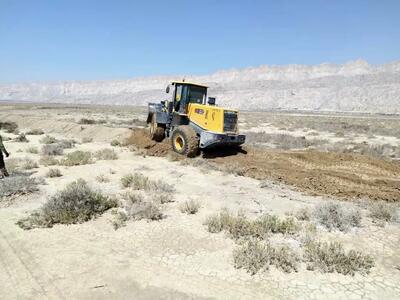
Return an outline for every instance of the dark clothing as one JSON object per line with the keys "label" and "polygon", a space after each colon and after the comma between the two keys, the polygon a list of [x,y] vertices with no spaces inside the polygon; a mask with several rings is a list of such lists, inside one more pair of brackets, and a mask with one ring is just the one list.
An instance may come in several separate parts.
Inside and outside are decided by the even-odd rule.
{"label": "dark clothing", "polygon": [[0,169],[1,169],[5,168],[4,157],[3,159],[3,155],[0,151]]}

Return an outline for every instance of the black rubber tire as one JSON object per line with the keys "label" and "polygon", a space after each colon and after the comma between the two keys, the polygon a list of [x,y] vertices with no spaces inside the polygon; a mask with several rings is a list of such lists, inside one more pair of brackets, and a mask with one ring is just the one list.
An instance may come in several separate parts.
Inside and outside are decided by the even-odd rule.
{"label": "black rubber tire", "polygon": [[151,120],[149,132],[150,132],[150,138],[155,141],[160,142],[165,138],[165,129],[164,127],[159,125],[156,120],[156,116],[154,113]]}
{"label": "black rubber tire", "polygon": [[[171,142],[173,150],[177,153],[189,157],[194,157],[198,154],[199,150],[199,139],[196,133],[192,127],[188,125],[183,125],[176,128],[173,132],[171,138]],[[182,143],[179,147],[177,142],[178,141],[182,141]]]}

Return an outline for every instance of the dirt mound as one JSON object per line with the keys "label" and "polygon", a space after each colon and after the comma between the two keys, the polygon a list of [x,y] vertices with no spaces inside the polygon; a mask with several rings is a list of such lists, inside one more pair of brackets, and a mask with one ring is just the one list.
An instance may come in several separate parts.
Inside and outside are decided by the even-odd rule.
{"label": "dirt mound", "polygon": [[[375,200],[400,201],[400,163],[388,161],[362,155],[347,154],[313,151],[276,151],[255,149],[251,147],[246,147],[241,150],[226,150],[207,151],[202,158],[215,164],[221,169],[234,166],[245,176],[261,180],[266,179],[276,180],[295,187],[302,191],[315,195],[329,195],[346,199],[367,197]],[[137,147],[146,150],[148,155],[157,156],[166,156],[170,149],[169,142],[157,143],[149,138],[146,130],[139,129],[133,131],[128,141]]]}
{"label": "dirt mound", "polygon": [[127,138],[126,143],[129,145],[133,145],[140,149],[145,149],[147,154],[151,156],[155,156],[160,157],[166,156],[171,149],[170,145],[166,139],[160,143],[154,141],[150,139],[149,135],[148,130],[144,129],[133,129],[131,135]]}

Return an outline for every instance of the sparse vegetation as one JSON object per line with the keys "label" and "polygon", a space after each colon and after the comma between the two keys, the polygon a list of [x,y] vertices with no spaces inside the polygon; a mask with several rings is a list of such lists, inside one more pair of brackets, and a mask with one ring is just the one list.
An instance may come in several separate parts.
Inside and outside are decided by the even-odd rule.
{"label": "sparse vegetation", "polygon": [[57,177],[61,177],[62,175],[61,171],[59,169],[51,168],[50,168],[46,174],[46,177],[52,178]]}
{"label": "sparse vegetation", "polygon": [[104,124],[108,122],[105,120],[97,120],[85,118],[81,118],[78,122],[78,124],[87,125],[100,124]]}
{"label": "sparse vegetation", "polygon": [[97,176],[96,177],[96,181],[100,182],[101,183],[106,183],[110,181],[110,180],[106,175],[102,174]]}
{"label": "sparse vegetation", "polygon": [[55,138],[51,136],[47,135],[44,136],[44,137],[40,139],[40,143],[43,144],[54,144],[58,142],[59,141]]}
{"label": "sparse vegetation", "polygon": [[361,213],[358,208],[347,205],[337,202],[326,202],[318,205],[313,211],[313,215],[319,223],[328,229],[328,230],[337,229],[341,231],[346,231],[353,227],[359,227],[361,222]]}
{"label": "sparse vegetation", "polygon": [[160,180],[155,181],[151,180],[147,177],[140,173],[136,173],[132,174],[128,174],[124,176],[121,178],[121,182],[122,186],[126,188],[129,187],[135,190],[157,191],[167,193],[173,193],[175,190],[173,186],[166,183]]}
{"label": "sparse vegetation", "polygon": [[38,148],[36,147],[35,147],[31,146],[33,147],[28,147],[25,151],[28,153],[34,154],[38,154],[39,152]]}
{"label": "sparse vegetation", "polygon": [[380,202],[375,202],[370,204],[368,208],[369,212],[369,217],[371,217],[374,223],[379,224],[377,225],[383,226],[386,222],[390,222],[395,220],[397,216],[397,207],[393,204],[382,201],[378,201]]}
{"label": "sparse vegetation", "polygon": [[21,160],[20,168],[24,170],[30,170],[39,167],[37,162],[29,158],[25,158]]}
{"label": "sparse vegetation", "polygon": [[41,129],[33,129],[31,130],[27,132],[26,131],[26,135],[40,135],[44,134],[44,131]]}
{"label": "sparse vegetation", "polygon": [[181,204],[179,208],[182,213],[191,214],[196,214],[198,211],[200,207],[200,203],[192,199],[187,201],[186,201]]}
{"label": "sparse vegetation", "polygon": [[114,147],[121,146],[121,142],[118,140],[115,139],[111,141],[110,145]]}
{"label": "sparse vegetation", "polygon": [[52,144],[46,144],[42,146],[41,153],[46,156],[50,156],[63,155],[64,149],[60,144],[56,143]]}
{"label": "sparse vegetation", "polygon": [[4,178],[0,181],[0,200],[13,196],[27,194],[39,191],[38,185],[43,183],[43,181],[37,178],[24,175],[20,175],[18,176],[12,176]]}
{"label": "sparse vegetation", "polygon": [[59,164],[59,160],[52,156],[44,155],[46,156],[42,156],[39,160],[39,164],[43,165],[44,166],[50,166],[57,165]]}
{"label": "sparse vegetation", "polygon": [[297,271],[299,259],[295,252],[291,250],[288,246],[282,246],[274,247],[269,244],[265,244],[261,241],[253,239],[250,239],[233,251],[234,264],[235,268],[242,268],[244,269],[253,275],[260,271],[264,271],[268,270],[270,265],[273,265],[277,268],[287,272]]}
{"label": "sparse vegetation", "polygon": [[284,218],[279,218],[278,216],[266,214],[254,220],[250,220],[240,213],[236,216],[231,215],[228,211],[224,210],[218,214],[213,215],[206,220],[205,225],[207,225],[208,231],[214,233],[226,231],[235,239],[240,239],[245,237],[266,238],[271,233],[293,234],[299,231],[299,226],[292,217]]}
{"label": "sparse vegetation", "polygon": [[296,218],[301,221],[309,221],[311,218],[311,214],[309,210],[310,209],[305,208],[301,208],[303,209],[298,210],[295,215]]}
{"label": "sparse vegetation", "polygon": [[77,151],[72,152],[67,154],[65,158],[61,161],[61,164],[67,166],[76,166],[81,165],[90,164],[94,161],[92,161],[92,156],[91,152],[89,152],[77,150]]}
{"label": "sparse vegetation", "polygon": [[118,155],[117,154],[113,149],[109,149],[105,148],[105,149],[100,150],[95,153],[95,155],[96,159],[101,160],[116,160],[118,159]]}
{"label": "sparse vegetation", "polygon": [[75,147],[76,141],[71,139],[62,139],[57,142],[58,145],[64,149],[70,149],[74,147]]}
{"label": "sparse vegetation", "polygon": [[374,265],[374,261],[372,257],[368,255],[365,255],[359,251],[351,250],[347,252],[343,249],[343,245],[338,242],[323,243],[319,242],[310,242],[305,245],[304,255],[304,259],[307,263],[307,270],[318,270],[325,273],[326,272],[330,273],[335,272],[347,275],[353,275],[357,272],[364,274],[368,274],[370,270]]}
{"label": "sparse vegetation", "polygon": [[17,142],[27,143],[30,141],[26,138],[25,134],[21,133],[15,138],[14,137],[14,141]]}
{"label": "sparse vegetation", "polygon": [[304,136],[296,136],[288,134],[283,134],[260,132],[247,132],[246,137],[247,141],[252,144],[259,144],[274,145],[276,148],[285,150],[296,149],[302,149],[314,146],[325,144],[327,143],[327,140],[315,139],[316,138],[308,139]]}
{"label": "sparse vegetation", "polygon": [[8,133],[17,133],[18,131],[18,125],[14,122],[0,122],[0,130],[4,130]]}
{"label": "sparse vegetation", "polygon": [[55,224],[59,223],[64,224],[72,224],[85,222],[111,208],[117,206],[117,202],[114,200],[98,192],[92,190],[82,178],[76,181],[71,183],[53,196],[39,209],[26,218],[18,221],[17,224],[24,229],[30,229],[40,227],[51,227]]}

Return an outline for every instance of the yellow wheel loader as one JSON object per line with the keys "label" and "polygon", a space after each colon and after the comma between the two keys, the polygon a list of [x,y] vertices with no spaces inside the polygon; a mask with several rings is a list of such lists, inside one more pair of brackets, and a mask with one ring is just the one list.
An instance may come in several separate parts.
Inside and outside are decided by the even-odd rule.
{"label": "yellow wheel loader", "polygon": [[203,85],[181,81],[182,82],[175,81],[166,87],[166,93],[172,93],[171,99],[157,103],[149,103],[147,122],[150,126],[150,137],[155,141],[160,142],[165,138],[170,138],[173,150],[178,153],[189,157],[193,157],[202,149],[220,146],[239,146],[245,142],[245,135],[238,134],[238,111],[236,110],[219,107],[215,105],[215,98],[211,97],[207,98],[207,93],[208,87]]}

